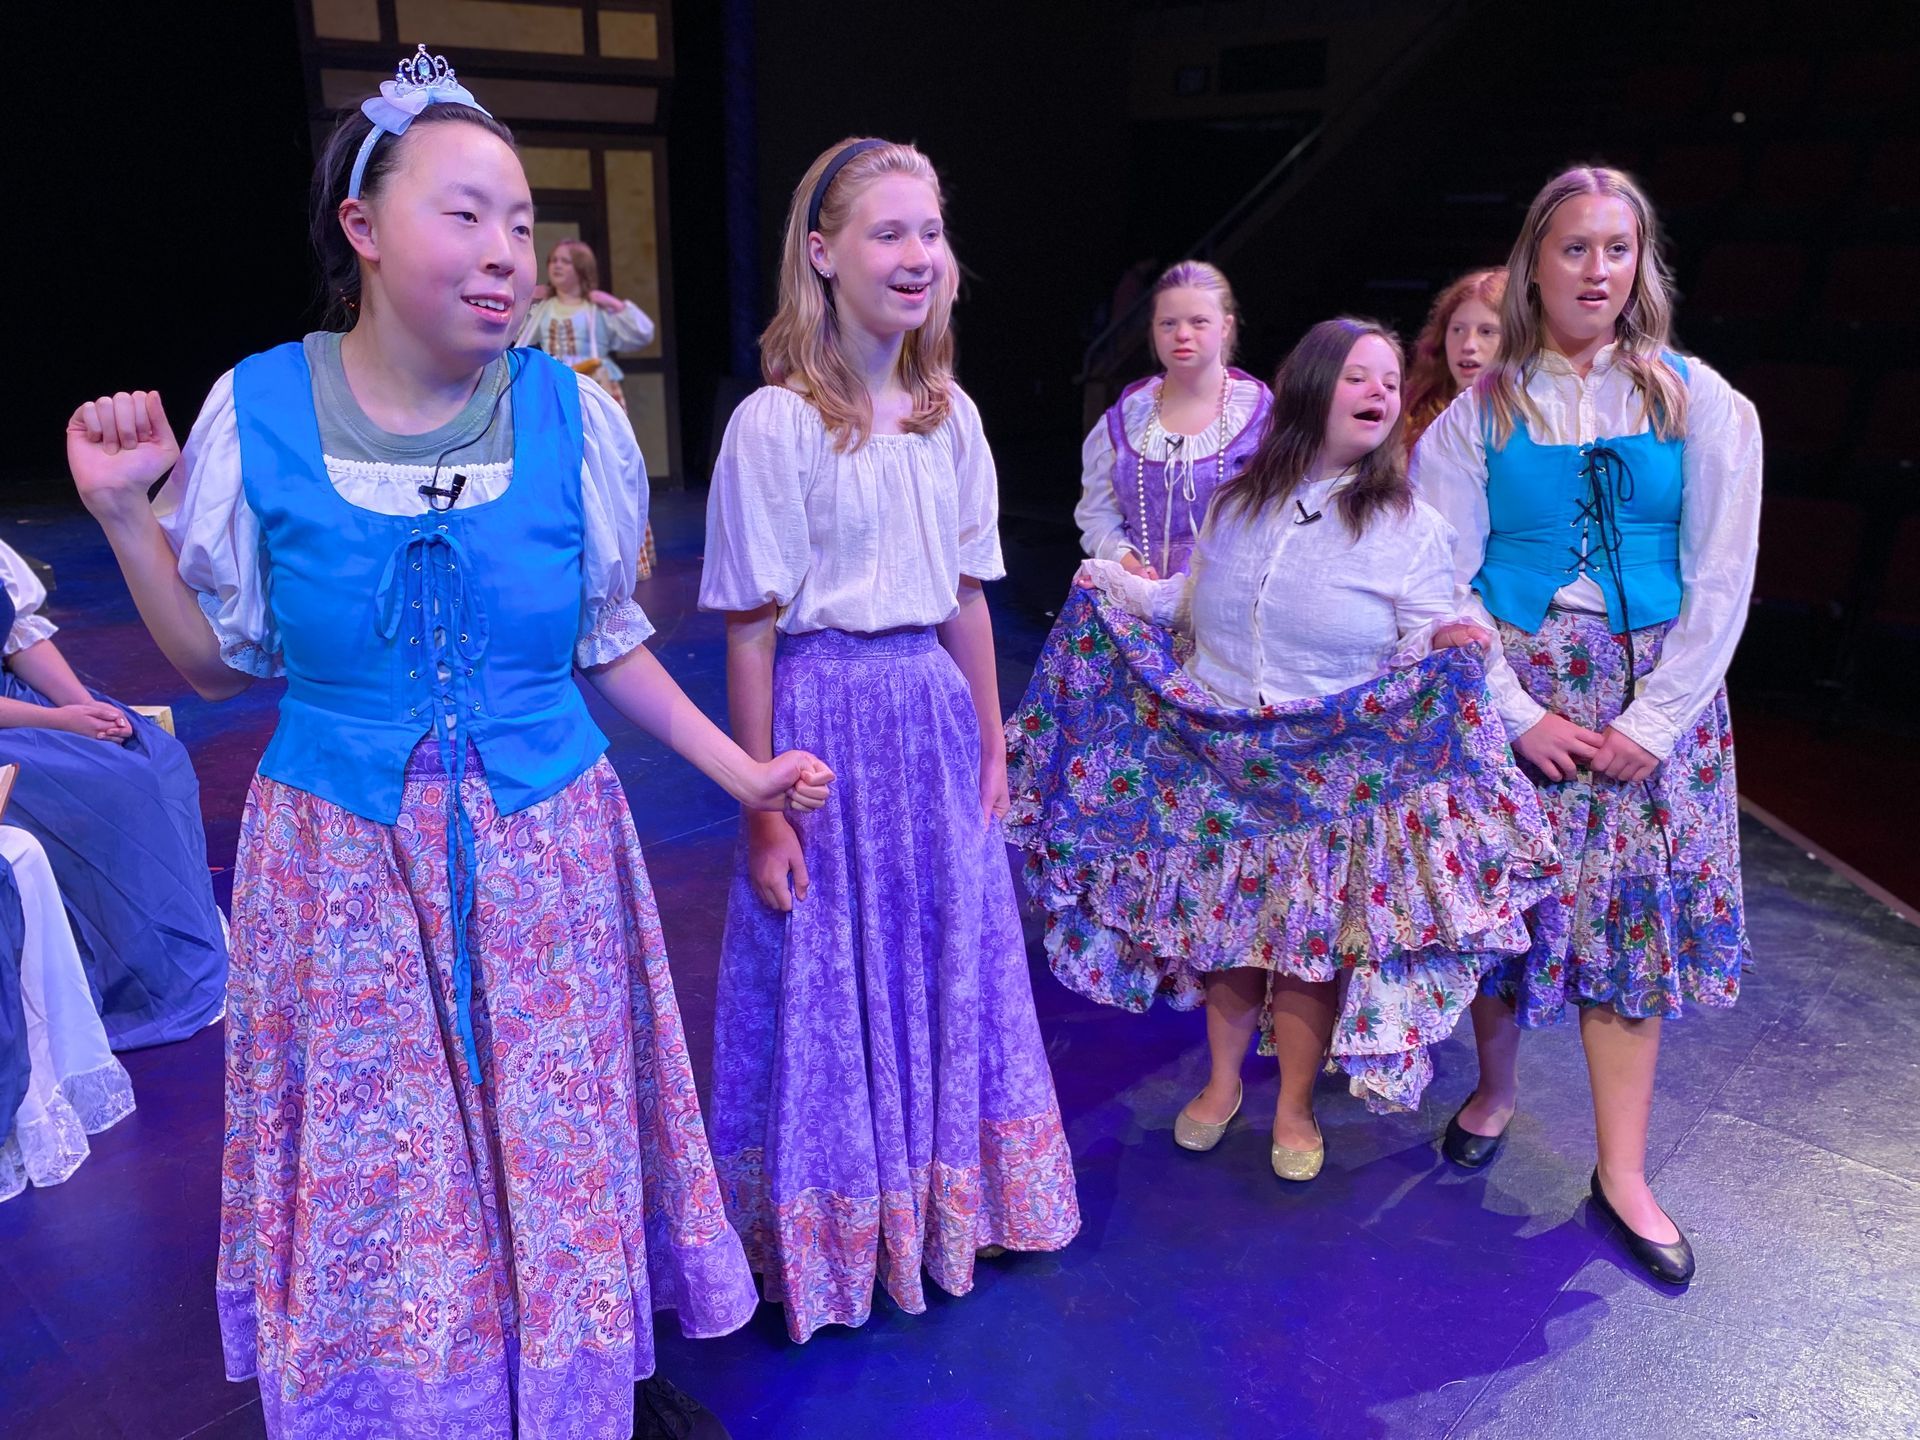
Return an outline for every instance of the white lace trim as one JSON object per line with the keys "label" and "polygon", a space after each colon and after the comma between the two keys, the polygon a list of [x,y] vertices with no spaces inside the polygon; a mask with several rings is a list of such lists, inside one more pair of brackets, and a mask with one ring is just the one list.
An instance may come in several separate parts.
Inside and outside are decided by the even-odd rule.
{"label": "white lace trim", "polygon": [[611,663],[637,648],[654,633],[655,628],[637,603],[630,599],[610,600],[601,607],[595,616],[591,630],[576,643],[575,662],[583,669]]}
{"label": "white lace trim", "polygon": [[47,1098],[44,1115],[18,1125],[0,1149],[0,1202],[14,1197],[29,1183],[42,1188],[63,1183],[91,1154],[87,1135],[101,1133],[134,1111],[135,1103],[130,1078],[118,1059],[111,1059],[102,1067],[65,1078]]}
{"label": "white lace trim", "polygon": [[27,1181],[24,1162],[17,1134],[11,1135],[0,1145],[0,1203],[14,1198],[26,1188]]}
{"label": "white lace trim", "polygon": [[[1183,445],[1183,452],[1198,457],[1212,456],[1223,449],[1250,423],[1258,404],[1260,392],[1258,382],[1236,378],[1232,381],[1223,411],[1213,424],[1195,436],[1186,437],[1191,449]],[[1127,437],[1134,450],[1151,462],[1165,462],[1170,454],[1165,433],[1154,423],[1155,403],[1162,381],[1157,378],[1151,384],[1142,387],[1124,401],[1122,415]]]}
{"label": "white lace trim", "polygon": [[284,674],[284,663],[277,649],[271,650],[248,636],[237,632],[226,623],[224,603],[218,596],[196,590],[196,598],[219,644],[221,661],[230,668],[259,679],[278,678]]}
{"label": "white lace trim", "polygon": [[[355,505],[381,514],[410,515],[423,513],[430,508],[418,488],[434,478],[433,465],[352,459],[328,455],[323,457],[330,480],[342,498]],[[439,467],[442,483],[450,481],[455,468],[468,479],[453,508],[462,509],[499,498],[510,487],[513,465],[510,460],[474,464],[446,462]]]}
{"label": "white lace trim", "polygon": [[79,1118],[86,1133],[93,1136],[111,1128],[136,1109],[130,1077],[118,1060],[110,1058],[107,1063],[93,1070],[70,1076],[60,1083],[60,1091]]}

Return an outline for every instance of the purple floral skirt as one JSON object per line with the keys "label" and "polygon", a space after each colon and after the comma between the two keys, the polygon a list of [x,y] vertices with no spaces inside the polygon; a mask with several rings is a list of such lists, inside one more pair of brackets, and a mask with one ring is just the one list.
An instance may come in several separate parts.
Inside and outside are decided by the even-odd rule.
{"label": "purple floral skirt", "polygon": [[1336,695],[1250,710],[1224,709],[1180,668],[1170,632],[1134,618],[1089,590],[1076,588],[1048,641],[1025,699],[1007,727],[1012,795],[1009,836],[1029,852],[1023,878],[1047,914],[1047,949],[1056,977],[1098,1002],[1143,1012],[1157,996],[1184,1010],[1202,1004],[1206,973],[1251,966],[1315,982],[1347,975],[1332,1055],[1377,1109],[1414,1107],[1433,1070],[1427,1048],[1450,1033],[1491,965],[1529,945],[1522,912],[1548,889],[1557,866],[1537,796],[1510,756],[1475,654],[1451,650]]}
{"label": "purple floral skirt", "polygon": [[399,1434],[449,1440],[628,1440],[636,1380],[653,1372],[652,1312],[674,1307],[688,1336],[722,1335],[748,1320],[758,1301],[712,1165],[649,882],[623,791],[604,758],[554,797],[514,814],[499,815],[476,761],[463,789],[477,837],[475,903],[467,932],[473,963],[472,1014],[485,1083],[472,1084],[453,1022],[445,786],[434,745],[417,749],[394,826],[368,821],[300,789],[256,776],[244,811],[236,882],[226,1046],[226,1120],[217,1295],[229,1377],[258,1376],[266,1431],[285,1440]]}
{"label": "purple floral skirt", "polygon": [[[1608,1005],[1627,1017],[1679,1016],[1687,1002],[1725,1008],[1734,1004],[1750,953],[1744,925],[1734,755],[1725,688],[1681,735],[1670,755],[1647,780],[1628,786],[1585,772],[1558,784],[1533,775],[1565,865],[1559,881],[1528,918],[1534,943],[1488,976],[1484,988],[1516,1005],[1519,1022],[1526,1027],[1548,1026],[1564,1018],[1567,1006]],[[1527,693],[1548,710],[1599,731],[1623,711],[1627,647],[1601,617],[1555,610],[1536,633],[1501,624],[1502,647]],[[1633,632],[1637,675],[1653,671],[1669,624]]]}
{"label": "purple floral skirt", "polygon": [[826,807],[795,819],[811,891],[788,915],[767,909],[749,887],[743,843],[729,901],[717,1000],[712,1108],[715,1157],[731,1213],[769,1300],[785,1304],[790,1336],[804,1342],[822,1324],[861,1325],[869,1316],[876,1281],[907,1312],[925,1310],[922,1272],[956,1296],[971,1289],[976,1248],[1061,1249],[1080,1227],[1075,1178],[1034,1006],[1014,886],[999,825],[984,822],[978,793],[979,737],[973,702],[960,672],[927,629],[863,636],[828,630],[783,638],[775,670],[774,747],[809,749],[837,772]]}

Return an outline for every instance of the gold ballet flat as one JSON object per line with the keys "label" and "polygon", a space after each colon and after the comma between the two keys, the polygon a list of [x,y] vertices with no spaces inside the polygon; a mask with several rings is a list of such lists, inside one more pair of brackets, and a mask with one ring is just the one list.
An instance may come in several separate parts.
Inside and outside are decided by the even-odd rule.
{"label": "gold ballet flat", "polygon": [[1316,1136],[1321,1140],[1310,1150],[1291,1149],[1274,1142],[1271,1148],[1271,1164],[1276,1177],[1295,1182],[1311,1181],[1321,1172],[1325,1157],[1325,1145],[1315,1121]]}
{"label": "gold ballet flat", "polygon": [[1173,1134],[1176,1144],[1190,1151],[1201,1152],[1209,1151],[1218,1145],[1238,1112],[1244,1099],[1244,1085],[1237,1094],[1235,1105],[1226,1120],[1215,1124],[1199,1122],[1184,1108],[1176,1118]]}

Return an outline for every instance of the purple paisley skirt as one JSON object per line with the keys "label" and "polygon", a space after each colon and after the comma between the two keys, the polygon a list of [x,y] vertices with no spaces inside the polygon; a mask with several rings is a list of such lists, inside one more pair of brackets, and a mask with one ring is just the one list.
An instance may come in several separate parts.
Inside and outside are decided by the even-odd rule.
{"label": "purple paisley skirt", "polygon": [[758,1300],[711,1161],[651,889],[623,790],[604,757],[553,798],[502,816],[475,761],[462,791],[476,834],[472,1017],[485,1082],[472,1084],[454,1023],[444,775],[431,742],[414,752],[397,824],[379,824],[267,777],[255,777],[244,811],[236,879],[226,1045],[226,1121],[217,1296],[229,1377],[258,1379],[267,1433],[287,1440],[401,1434],[451,1440],[628,1440],[636,1380],[653,1372],[652,1312],[674,1307],[688,1336],[722,1335],[747,1321]]}

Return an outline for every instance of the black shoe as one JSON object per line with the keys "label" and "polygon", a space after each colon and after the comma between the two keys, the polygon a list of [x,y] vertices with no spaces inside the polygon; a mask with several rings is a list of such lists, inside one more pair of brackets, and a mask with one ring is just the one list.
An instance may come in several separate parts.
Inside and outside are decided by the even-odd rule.
{"label": "black shoe", "polygon": [[636,1398],[634,1440],[730,1440],[729,1432],[712,1412],[657,1374],[639,1383]]}
{"label": "black shoe", "polygon": [[1442,1143],[1443,1154],[1455,1164],[1468,1169],[1482,1168],[1494,1158],[1503,1144],[1505,1132],[1491,1136],[1482,1136],[1466,1130],[1461,1124],[1458,1111],[1449,1122]]}
{"label": "black shoe", "polygon": [[1695,1274],[1695,1259],[1683,1232],[1675,1242],[1669,1244],[1657,1243],[1640,1235],[1627,1226],[1606,1198],[1595,1168],[1590,1181],[1590,1193],[1596,1209],[1619,1229],[1627,1249],[1635,1261],[1655,1279],[1675,1286],[1687,1284]]}

